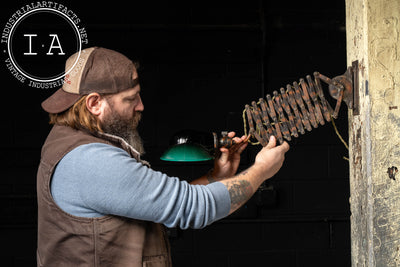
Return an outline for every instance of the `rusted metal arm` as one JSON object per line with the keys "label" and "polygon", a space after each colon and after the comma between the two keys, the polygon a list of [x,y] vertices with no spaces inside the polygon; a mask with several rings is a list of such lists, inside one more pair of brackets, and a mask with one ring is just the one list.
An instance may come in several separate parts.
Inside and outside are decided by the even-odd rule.
{"label": "rusted metal arm", "polygon": [[[343,75],[337,76],[332,79],[317,72],[313,73],[314,79],[309,75],[306,76],[306,80],[300,78],[299,83],[293,81],[293,85],[286,85],[286,90],[280,87],[280,93],[273,91],[272,95],[266,94],[266,99],[260,98],[257,104],[254,100],[251,105],[246,105],[245,109],[247,120],[249,127],[249,134],[260,142],[264,147],[268,142],[270,135],[275,135],[279,143],[283,143],[284,139],[290,141],[291,139],[305,133],[306,128],[309,132],[312,128],[317,128],[319,124],[324,125],[325,121],[330,122],[332,118],[337,119],[342,101],[351,109],[358,104],[354,105],[355,99],[353,95],[353,85],[358,77],[357,61],[352,64]],[[337,101],[334,110],[324,96],[321,81],[329,85],[329,94]]]}

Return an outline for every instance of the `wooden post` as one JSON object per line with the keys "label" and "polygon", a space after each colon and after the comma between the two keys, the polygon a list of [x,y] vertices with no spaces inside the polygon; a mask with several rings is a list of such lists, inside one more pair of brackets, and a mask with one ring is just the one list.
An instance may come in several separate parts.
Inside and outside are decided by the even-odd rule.
{"label": "wooden post", "polygon": [[350,173],[351,235],[352,266],[400,266],[400,36],[400,0],[346,0],[347,61],[349,66],[357,59],[359,63],[359,115],[349,112]]}

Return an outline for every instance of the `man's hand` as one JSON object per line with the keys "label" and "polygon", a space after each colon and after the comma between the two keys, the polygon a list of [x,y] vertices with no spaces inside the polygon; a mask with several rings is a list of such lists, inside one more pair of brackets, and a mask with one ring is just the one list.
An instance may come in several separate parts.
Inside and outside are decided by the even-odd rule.
{"label": "man's hand", "polygon": [[227,137],[233,138],[235,143],[230,149],[224,148],[220,148],[221,155],[215,159],[214,164],[214,170],[210,173],[208,178],[210,182],[221,179],[234,176],[236,174],[240,161],[240,156],[241,154],[247,146],[247,142],[248,138],[247,136],[238,137],[234,137],[236,132],[229,132]]}
{"label": "man's hand", "polygon": [[204,185],[218,181],[227,178],[232,177],[236,174],[240,161],[240,155],[247,146],[247,142],[250,136],[235,137],[235,132],[229,132],[227,136],[234,139],[235,143],[230,149],[224,148],[220,148],[220,155],[215,159],[214,164],[214,168],[208,174],[201,177],[191,182],[191,184],[199,184]]}
{"label": "man's hand", "polygon": [[285,153],[289,150],[289,146],[286,141],[282,145],[276,146],[276,138],[272,136],[269,141],[268,145],[266,146],[257,154],[255,162],[251,167],[232,178],[220,180],[226,186],[229,192],[231,200],[231,208],[230,213],[232,213],[245,203],[254,193],[261,184],[261,183],[270,178],[280,169],[283,163]]}
{"label": "man's hand", "polygon": [[286,142],[276,147],[276,138],[272,135],[268,144],[257,154],[254,165],[262,166],[265,170],[266,179],[271,177],[276,174],[283,164],[284,158],[285,153],[289,150],[289,146],[287,142]]}

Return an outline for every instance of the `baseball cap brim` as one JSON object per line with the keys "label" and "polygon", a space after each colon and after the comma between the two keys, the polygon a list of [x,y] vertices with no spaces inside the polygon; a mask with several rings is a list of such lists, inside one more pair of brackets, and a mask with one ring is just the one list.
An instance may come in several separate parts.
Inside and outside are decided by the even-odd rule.
{"label": "baseball cap brim", "polygon": [[58,113],[62,112],[66,110],[74,104],[78,99],[82,97],[82,95],[78,94],[68,93],[61,88],[58,90],[52,95],[44,101],[43,101],[41,105],[43,109],[49,113]]}

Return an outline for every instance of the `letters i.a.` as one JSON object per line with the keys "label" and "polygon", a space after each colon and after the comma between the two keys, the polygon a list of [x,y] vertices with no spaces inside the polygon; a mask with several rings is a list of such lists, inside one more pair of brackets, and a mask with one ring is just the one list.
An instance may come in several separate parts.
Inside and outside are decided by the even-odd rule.
{"label": "letters i.a.", "polygon": [[[59,51],[58,55],[65,55],[65,53],[63,51],[57,34],[49,34],[49,37],[52,37],[52,39],[48,52],[47,51],[46,55],[53,55],[52,49],[59,49]],[[24,37],[28,37],[29,41],[29,51],[24,53],[24,55],[37,55],[37,53],[36,52],[32,52],[32,37],[37,37],[37,34],[24,34]],[[55,44],[56,41],[56,46]],[[42,46],[44,46],[43,44]]]}

